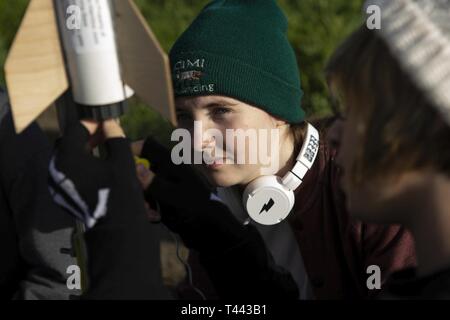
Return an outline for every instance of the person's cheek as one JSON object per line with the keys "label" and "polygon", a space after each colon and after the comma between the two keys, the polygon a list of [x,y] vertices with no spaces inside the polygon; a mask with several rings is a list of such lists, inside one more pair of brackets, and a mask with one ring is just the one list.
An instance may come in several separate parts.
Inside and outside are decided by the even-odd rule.
{"label": "person's cheek", "polygon": [[350,184],[349,177],[350,173],[354,160],[354,150],[355,146],[352,137],[352,131],[347,122],[341,126],[340,130],[339,139],[339,149],[337,153],[336,160],[340,170],[340,180],[341,186],[346,193],[350,193]]}

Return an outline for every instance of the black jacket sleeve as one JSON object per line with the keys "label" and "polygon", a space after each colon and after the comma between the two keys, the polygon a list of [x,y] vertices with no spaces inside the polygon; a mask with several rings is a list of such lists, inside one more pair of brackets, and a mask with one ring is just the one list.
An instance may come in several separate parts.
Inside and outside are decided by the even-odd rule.
{"label": "black jacket sleeve", "polygon": [[[0,266],[0,299],[10,299],[14,296],[18,289],[20,282],[23,278],[25,270],[25,264],[20,254],[19,245],[19,239],[13,213],[20,209],[17,207],[18,203],[15,199],[21,199],[20,203],[24,203],[23,198],[14,187],[18,179],[28,179],[19,174],[30,164],[34,162],[33,156],[40,152],[43,146],[40,139],[42,135],[38,127],[34,124],[32,125],[20,135],[16,135],[14,132],[13,120],[8,105],[6,92],[0,87],[0,251],[2,256]],[[44,148],[49,146],[44,144]]]}
{"label": "black jacket sleeve", "polygon": [[[85,238],[88,257],[87,269],[89,286],[87,292],[83,295],[83,299],[91,300],[104,299],[129,299],[148,300],[171,299],[168,289],[164,286],[161,277],[160,250],[158,237],[159,227],[130,214],[130,222],[126,225],[116,225],[112,222],[101,223],[85,233]],[[124,212],[125,215],[132,212]]]}
{"label": "black jacket sleeve", "polygon": [[[20,135],[15,135],[12,117],[8,109],[7,104],[6,93],[0,89],[0,251],[2,256],[0,266],[0,297],[4,299],[11,299],[17,292],[20,283],[23,279],[26,271],[26,266],[25,262],[21,257],[19,246],[19,236],[15,220],[15,216],[31,201],[24,197],[22,191],[14,187],[18,184],[29,185],[33,181],[28,174],[22,174],[29,165],[36,165],[34,156],[42,151],[42,148],[50,147],[40,140],[42,133],[35,124],[32,125]],[[42,169],[46,168],[46,164],[42,163]]]}
{"label": "black jacket sleeve", "polygon": [[178,233],[186,246],[198,252],[201,262],[207,271],[220,297],[228,299],[238,298],[285,299],[297,299],[299,294],[297,286],[290,273],[277,266],[274,261],[258,231],[252,225],[244,225],[236,219],[225,204],[210,197],[212,192],[192,166],[185,165],[175,166],[171,160],[170,153],[155,141],[149,138],[144,145],[142,155],[149,160],[156,175],[152,183],[146,191],[146,197],[149,203],[158,203],[163,223],[174,232]]}
{"label": "black jacket sleeve", "polygon": [[12,299],[18,287],[22,274],[24,265],[20,258],[18,241],[13,220],[12,219],[12,215],[5,197],[4,191],[0,189],[0,250],[2,257],[2,262],[0,265],[0,300],[8,300]]}
{"label": "black jacket sleeve", "polygon": [[4,169],[2,165],[5,155],[8,154],[6,150],[7,146],[2,143],[5,130],[4,128],[3,121],[7,112],[7,99],[6,94],[0,86],[0,251],[2,254],[2,262],[0,265],[0,300],[11,299],[17,287],[19,277],[18,272],[20,264],[20,258],[18,245],[11,210],[10,210],[6,195],[6,184],[1,173]]}
{"label": "black jacket sleeve", "polygon": [[298,299],[299,295],[299,290],[293,278],[289,272],[276,264],[271,254],[265,245],[263,239],[255,227],[251,225],[244,226],[245,234],[238,243],[225,250],[204,250],[199,252],[199,258],[220,298],[231,299],[239,299],[278,300],[291,300]]}

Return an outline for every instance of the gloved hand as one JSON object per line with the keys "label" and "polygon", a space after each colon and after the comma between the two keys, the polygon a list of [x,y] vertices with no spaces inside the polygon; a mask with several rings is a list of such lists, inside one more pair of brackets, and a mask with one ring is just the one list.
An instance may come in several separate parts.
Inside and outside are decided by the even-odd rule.
{"label": "gloved hand", "polygon": [[151,164],[151,170],[156,175],[150,185],[145,192],[146,199],[154,208],[156,202],[163,222],[169,229],[179,234],[188,247],[199,251],[216,250],[224,250],[240,242],[246,234],[246,228],[234,217],[225,204],[215,200],[211,199],[213,191],[191,165],[173,165],[170,153],[167,149],[151,138],[147,138],[140,156],[149,160]]}
{"label": "gloved hand", "polygon": [[119,134],[114,134],[113,138],[107,139],[104,143],[107,155],[105,159],[96,158],[91,153],[91,147],[89,143],[94,136],[82,124],[78,123],[67,128],[66,133],[56,144],[56,148],[49,166],[49,188],[55,202],[79,219],[84,222],[87,228],[91,228],[102,218],[113,220],[116,224],[125,223],[137,215],[145,215],[145,205],[139,182],[136,177],[134,159],[131,152],[129,141]]}
{"label": "gloved hand", "polygon": [[291,275],[284,270],[276,266],[260,234],[253,226],[241,224],[233,215],[225,204],[212,198],[212,191],[199,174],[190,165],[174,165],[168,150],[149,137],[146,141],[142,150],[141,157],[146,158],[150,161],[152,170],[156,174],[145,192],[147,200],[151,203],[158,203],[163,223],[173,231],[179,234],[186,246],[198,252],[200,260],[208,273],[219,295],[224,298],[248,297],[270,299],[298,298],[298,289]]}

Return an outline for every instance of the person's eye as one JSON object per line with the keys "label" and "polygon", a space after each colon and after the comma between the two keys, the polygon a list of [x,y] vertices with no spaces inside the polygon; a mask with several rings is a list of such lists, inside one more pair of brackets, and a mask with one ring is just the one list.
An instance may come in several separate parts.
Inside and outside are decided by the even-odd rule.
{"label": "person's eye", "polygon": [[231,109],[230,109],[226,107],[215,107],[211,112],[212,116],[217,118],[222,117],[223,117],[228,114],[231,113]]}

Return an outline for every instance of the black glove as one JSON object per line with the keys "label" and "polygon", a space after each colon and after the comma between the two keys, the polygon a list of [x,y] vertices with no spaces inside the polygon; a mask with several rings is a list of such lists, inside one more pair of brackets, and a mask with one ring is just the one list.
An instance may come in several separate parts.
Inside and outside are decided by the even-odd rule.
{"label": "black glove", "polygon": [[225,204],[211,198],[211,190],[201,177],[190,165],[174,165],[168,150],[150,138],[145,143],[141,156],[150,160],[152,170],[156,175],[152,183],[146,191],[146,198],[149,203],[158,203],[163,223],[180,235],[186,245],[190,248],[198,251],[200,260],[208,273],[217,291],[222,298],[251,297],[256,298],[271,299],[298,298],[298,289],[291,275],[287,272],[276,266],[259,233],[253,226],[241,224],[233,215]]}
{"label": "black glove", "polygon": [[144,145],[141,157],[148,159],[151,164],[151,169],[156,175],[150,186],[145,192],[146,198],[149,204],[157,203],[161,214],[162,222],[171,230],[179,234],[187,247],[200,251],[218,250],[223,251],[239,243],[246,234],[246,227],[239,222],[222,202],[211,199],[212,190],[201,176],[191,165],[174,165],[168,150],[153,139],[148,137]]}
{"label": "black glove", "polygon": [[124,138],[117,138],[106,140],[105,145],[107,155],[105,159],[96,158],[91,153],[88,147],[89,132],[83,125],[77,123],[67,128],[65,135],[57,141],[56,148],[49,167],[49,188],[54,200],[60,205],[91,228],[102,218],[110,220],[117,224],[125,223],[140,215],[145,216],[145,204],[140,185],[136,177],[134,159],[131,152],[129,141]]}

